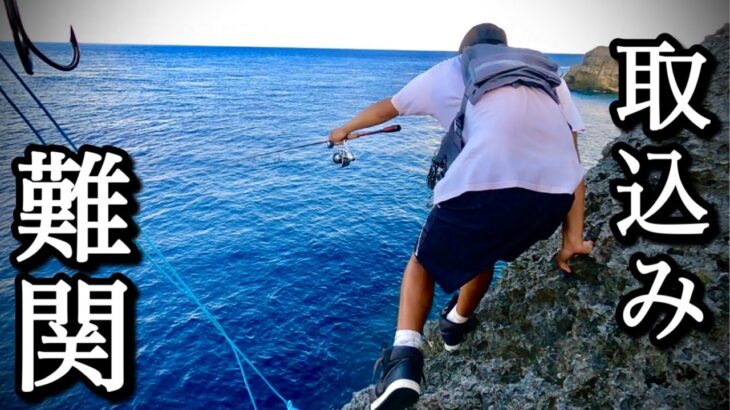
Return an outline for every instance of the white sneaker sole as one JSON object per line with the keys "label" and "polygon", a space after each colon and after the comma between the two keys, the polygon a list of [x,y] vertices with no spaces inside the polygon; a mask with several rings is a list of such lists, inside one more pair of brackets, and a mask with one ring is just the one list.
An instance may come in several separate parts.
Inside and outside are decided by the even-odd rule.
{"label": "white sneaker sole", "polygon": [[[395,391],[402,389],[408,389],[414,391],[416,395],[420,396],[420,384],[412,380],[406,379],[400,379],[392,382],[386,389],[383,394],[374,401],[370,406],[370,410],[377,410],[381,408]],[[408,403],[408,406],[414,403]]]}
{"label": "white sneaker sole", "polygon": [[451,346],[444,343],[444,347],[447,352],[454,352],[460,349],[461,344],[459,344]]}

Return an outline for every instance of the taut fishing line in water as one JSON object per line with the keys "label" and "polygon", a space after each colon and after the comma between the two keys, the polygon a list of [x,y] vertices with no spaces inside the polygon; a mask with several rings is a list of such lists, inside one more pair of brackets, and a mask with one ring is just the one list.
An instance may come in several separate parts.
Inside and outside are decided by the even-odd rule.
{"label": "taut fishing line in water", "polygon": [[[277,398],[281,400],[288,410],[296,410],[292,402],[279,393],[254,364],[239,348],[219,322],[196,295],[180,274],[169,262],[152,240],[139,226],[140,237],[151,251],[147,251],[139,240],[136,244],[156,270],[166,277],[176,288],[187,296],[201,311],[224,339],[232,350],[252,407],[257,410],[257,405],[243,365],[247,363]],[[31,51],[47,64],[57,69],[65,71],[73,70],[78,65],[80,53],[72,27],[70,40],[73,50],[72,62],[64,66],[49,59],[35,46],[28,36],[22,24],[15,0],[4,0],[14,38],[16,50],[26,73],[33,75]],[[327,144],[328,148],[337,147],[332,157],[333,162],[345,168],[357,158],[348,146],[346,141],[369,135],[397,132],[401,130],[401,125],[394,125],[377,130],[350,134],[341,143],[336,145],[330,140],[319,141],[276,150],[243,158],[242,161],[316,145]],[[77,146],[60,126],[45,106],[0,52],[1,60],[39,107],[74,151],[78,152]],[[38,130],[4,90],[0,86],[0,93],[31,130],[43,145],[48,145]]]}
{"label": "taut fishing line in water", "polygon": [[[151,251],[146,250],[139,241],[137,245],[156,270],[162,274],[180,291],[192,300],[225,340],[233,352],[249,398],[254,410],[258,408],[245,371],[243,367],[244,363],[249,365],[276,397],[282,401],[288,410],[296,410],[292,402],[279,393],[274,387],[235,343],[216,318],[196,295],[180,274],[169,262],[152,240],[140,226],[139,229],[140,237]],[[347,142],[357,138],[377,134],[398,132],[402,129],[400,125],[393,125],[381,129],[370,131],[349,134],[341,144],[335,144],[329,140],[324,140],[271,151],[243,158],[242,160],[247,160],[262,157],[311,146],[326,144],[328,148],[337,148],[332,157],[333,162],[344,168],[357,158],[349,148]],[[0,58],[6,66],[75,152],[79,150],[77,146],[60,126],[42,102],[13,68],[4,56],[0,52]],[[0,93],[31,130],[43,145],[47,145],[46,141],[26,116],[0,86]],[[74,46],[75,54],[74,60],[78,59],[78,52]]]}
{"label": "taut fishing line in water", "polygon": [[[148,259],[155,269],[168,279],[173,285],[195,303],[204,315],[226,341],[234,354],[245,387],[254,410],[258,409],[242,363],[247,363],[269,388],[275,396],[281,400],[288,410],[296,410],[292,402],[279,393],[254,364],[241,350],[231,338],[217,319],[198,298],[180,274],[169,262],[140,225],[139,234],[153,252],[149,252],[138,240],[137,245],[140,250]],[[44,105],[6,60],[0,52],[0,58],[49,119],[77,153],[76,146],[56,121]],[[0,86],[0,93],[31,130],[43,145],[48,145],[36,127],[34,127],[27,117]],[[152,256],[157,257],[157,261]]]}
{"label": "taut fishing line in water", "polygon": [[[254,364],[238,347],[218,321],[195,294],[179,273],[171,264],[140,226],[138,232],[152,252],[147,251],[138,241],[137,245],[156,270],[161,273],[179,290],[195,303],[229,345],[233,352],[252,407],[257,410],[256,402],[243,367],[243,363],[247,363],[261,379],[276,397],[282,401],[288,410],[296,410],[292,402],[279,393]],[[73,50],[72,62],[64,66],[53,61],[47,57],[35,46],[23,27],[15,0],[4,0],[5,5],[14,39],[15,47],[24,69],[30,75],[34,74],[30,52],[34,53],[47,64],[56,69],[64,71],[71,71],[78,65],[80,54],[78,44],[72,27],[70,40]],[[0,52],[0,58],[9,70],[72,148],[78,153],[78,148],[35,94],[9,63],[5,57]],[[21,118],[43,145],[48,145],[38,130],[4,90],[0,86],[0,93],[13,109]],[[382,130],[378,132],[393,132]]]}

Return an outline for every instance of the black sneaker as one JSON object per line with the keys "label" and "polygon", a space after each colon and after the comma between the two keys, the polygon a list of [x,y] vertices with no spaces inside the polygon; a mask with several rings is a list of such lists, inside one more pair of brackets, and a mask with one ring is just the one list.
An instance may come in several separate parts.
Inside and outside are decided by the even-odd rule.
{"label": "black sneaker", "polygon": [[446,319],[449,312],[453,309],[457,302],[458,298],[458,294],[456,294],[441,312],[439,322],[439,329],[444,345],[445,350],[451,352],[458,350],[464,339],[465,335],[475,330],[477,326],[477,320],[471,315],[466,323],[460,324],[454,323]]}
{"label": "black sneaker", "polygon": [[374,389],[375,397],[370,406],[370,410],[401,410],[416,403],[420,395],[420,382],[423,377],[423,355],[419,349],[407,346],[395,346],[383,349],[383,357],[376,362],[374,369],[374,374],[378,364],[382,364],[382,374]]}

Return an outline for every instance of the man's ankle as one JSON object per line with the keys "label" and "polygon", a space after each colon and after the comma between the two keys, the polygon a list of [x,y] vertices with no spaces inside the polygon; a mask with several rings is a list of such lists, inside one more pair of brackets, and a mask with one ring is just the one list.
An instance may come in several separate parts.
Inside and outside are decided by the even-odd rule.
{"label": "man's ankle", "polygon": [[456,324],[462,324],[467,322],[468,320],[468,316],[466,317],[462,316],[457,310],[457,306],[455,305],[447,315],[446,318],[449,321]]}
{"label": "man's ankle", "polygon": [[393,346],[408,346],[416,348],[421,350],[423,343],[423,337],[421,333],[414,330],[402,329],[404,330],[396,330],[394,339]]}

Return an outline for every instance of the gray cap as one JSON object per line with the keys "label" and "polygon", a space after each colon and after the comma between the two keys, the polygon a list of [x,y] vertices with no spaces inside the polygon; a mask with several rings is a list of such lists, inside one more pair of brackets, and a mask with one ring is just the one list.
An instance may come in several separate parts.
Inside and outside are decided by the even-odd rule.
{"label": "gray cap", "polygon": [[499,26],[489,23],[482,23],[471,28],[464,37],[459,48],[459,53],[461,53],[464,48],[472,46],[476,44],[502,44],[507,45],[507,38],[505,32]]}

